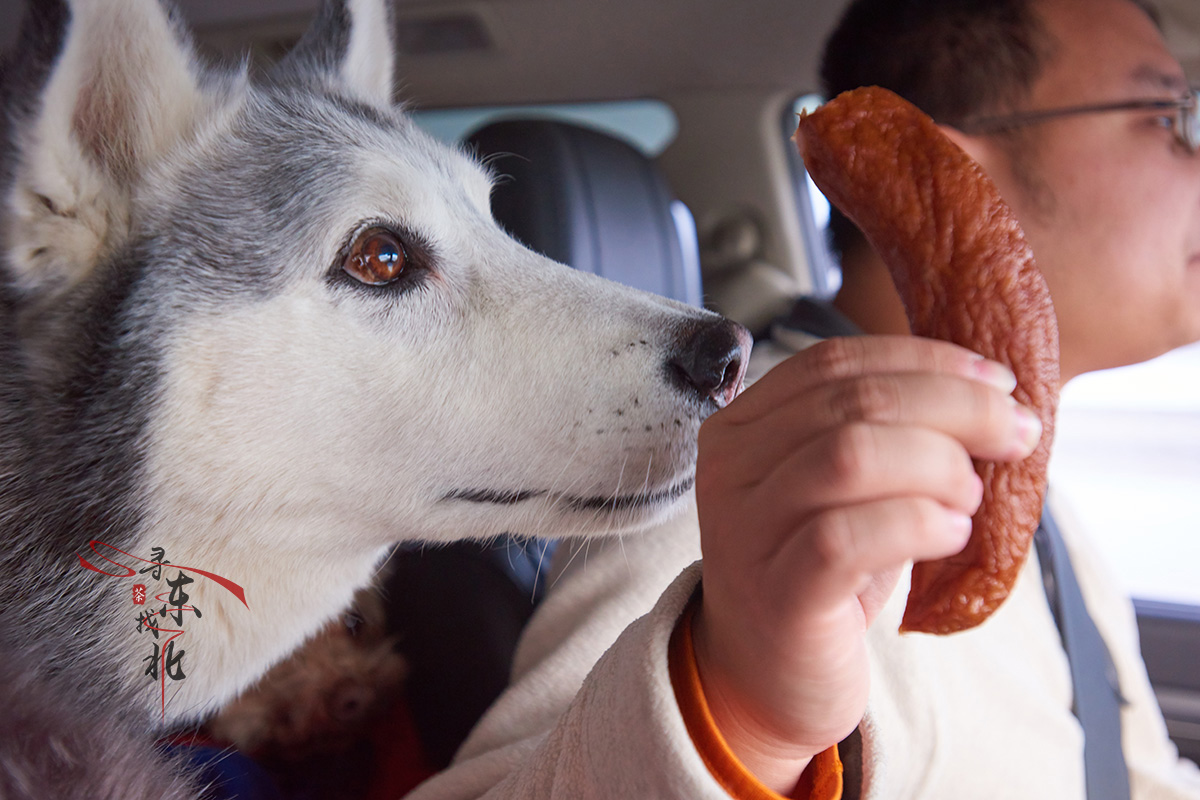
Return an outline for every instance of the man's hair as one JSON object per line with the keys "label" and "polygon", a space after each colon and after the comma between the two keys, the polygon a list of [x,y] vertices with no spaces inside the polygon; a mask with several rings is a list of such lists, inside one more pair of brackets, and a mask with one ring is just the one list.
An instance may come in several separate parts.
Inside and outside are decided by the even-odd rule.
{"label": "man's hair", "polygon": [[[861,86],[880,85],[907,99],[939,123],[954,127],[975,116],[1004,113],[1018,108],[1054,52],[1056,44],[1035,8],[1037,0],[853,0],[824,46],[820,72],[823,94],[828,98]],[[1006,134],[1018,179],[1032,192],[1044,194],[1030,167],[1033,143],[1018,130]],[[834,208],[829,227],[833,248],[844,257],[854,247],[866,245],[863,236],[851,222]],[[1129,0],[1161,27],[1159,15],[1149,0]],[[1052,204],[1052,197],[1038,201]]]}
{"label": "man's hair", "polygon": [[[1051,39],[1034,10],[1034,0],[854,0],[827,41],[821,63],[820,77],[826,98],[860,86],[880,85],[907,99],[939,123],[953,126],[982,113],[1000,113],[1015,106],[1026,96],[1053,49]],[[864,241],[855,226],[835,209],[829,224],[833,248],[843,255]]]}
{"label": "man's hair", "polygon": [[821,66],[821,82],[826,98],[860,86],[877,85],[890,89],[916,105],[940,123],[953,125],[984,111],[992,113],[1011,107],[1025,96],[1050,52],[1050,41],[1031,0],[857,0],[851,4],[826,43]]}

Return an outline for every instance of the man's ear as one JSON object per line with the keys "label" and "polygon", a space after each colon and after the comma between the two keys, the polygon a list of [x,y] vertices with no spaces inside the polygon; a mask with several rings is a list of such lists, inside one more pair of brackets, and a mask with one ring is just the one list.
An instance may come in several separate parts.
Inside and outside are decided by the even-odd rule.
{"label": "man's ear", "polygon": [[387,107],[393,104],[394,78],[394,63],[393,21],[390,4],[385,0],[323,0],[315,20],[294,49],[279,63],[274,72],[275,77],[283,81],[318,81],[355,96],[372,105]]}
{"label": "man's ear", "polygon": [[1026,165],[1033,156],[1028,149],[1033,144],[1025,144],[1026,151],[1014,151],[1012,142],[1000,136],[988,136],[970,135],[950,126],[939,125],[939,129],[981,166],[998,190],[1003,198],[1022,221],[1028,232],[1028,226],[1037,219],[1047,219],[1053,215],[1056,202],[1050,187],[1032,177]]}
{"label": "man's ear", "polygon": [[999,165],[997,159],[998,153],[994,140],[988,137],[969,135],[956,128],[947,125],[939,124],[938,129],[973,159],[982,166],[989,175],[994,175],[994,171]]}
{"label": "man's ear", "polygon": [[948,125],[938,125],[937,128],[979,165],[1006,198],[1013,182],[1013,153],[1002,145],[1003,139],[995,136],[973,136]]}
{"label": "man's ear", "polygon": [[69,15],[64,40],[37,101],[31,105],[28,118],[18,123],[13,191],[9,197],[10,259],[20,288],[30,291],[67,289],[79,281],[128,234],[131,189],[157,161],[191,131],[201,97],[194,74],[191,48],[157,0],[74,0],[67,4]]}

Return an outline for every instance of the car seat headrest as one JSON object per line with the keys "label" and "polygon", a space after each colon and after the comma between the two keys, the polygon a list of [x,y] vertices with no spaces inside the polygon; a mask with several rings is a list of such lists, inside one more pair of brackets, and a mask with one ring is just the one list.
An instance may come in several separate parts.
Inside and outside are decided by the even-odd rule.
{"label": "car seat headrest", "polygon": [[633,147],[607,134],[569,123],[550,120],[511,120],[492,123],[470,136],[467,141],[501,178],[492,195],[492,211],[499,223],[525,245],[565,264],[609,279],[695,305],[701,304],[700,270],[694,223],[685,206],[674,198],[654,163]]}

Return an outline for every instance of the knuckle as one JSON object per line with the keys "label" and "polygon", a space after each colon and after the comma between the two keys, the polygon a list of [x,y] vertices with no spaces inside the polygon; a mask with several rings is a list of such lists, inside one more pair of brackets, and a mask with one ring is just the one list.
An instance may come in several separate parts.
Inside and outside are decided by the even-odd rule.
{"label": "knuckle", "polygon": [[1003,394],[1000,390],[980,385],[974,387],[977,397],[977,406],[979,415],[992,430],[1005,431],[1011,424],[1012,417],[1014,413],[1014,402],[1011,395]]}
{"label": "knuckle", "polygon": [[853,530],[846,515],[835,511],[831,511],[819,515],[810,522],[810,544],[813,557],[819,568],[826,570],[844,570],[855,563],[857,550]]}
{"label": "knuckle", "polygon": [[982,486],[975,468],[975,463],[966,447],[951,437],[940,437],[936,440],[938,444],[937,462],[930,465],[930,471],[937,481],[929,487],[942,502],[958,511],[971,512],[981,499],[982,493]]}
{"label": "knuckle", "polygon": [[860,344],[851,338],[831,338],[815,344],[804,351],[809,367],[818,378],[826,380],[838,379],[858,373],[862,368],[863,357]]}
{"label": "knuckle", "polygon": [[915,498],[908,506],[910,517],[910,525],[919,532],[921,537],[928,540],[939,535],[946,523],[946,514],[938,502],[929,498]]}
{"label": "knuckle", "polygon": [[868,479],[878,458],[878,443],[871,425],[861,422],[854,422],[842,426],[835,431],[830,440],[830,450],[828,460],[830,478],[835,484],[849,488],[861,485]]}
{"label": "knuckle", "polygon": [[895,379],[885,376],[867,376],[857,379],[842,382],[831,395],[830,401],[835,418],[850,421],[894,421],[900,417],[902,402],[899,387]]}

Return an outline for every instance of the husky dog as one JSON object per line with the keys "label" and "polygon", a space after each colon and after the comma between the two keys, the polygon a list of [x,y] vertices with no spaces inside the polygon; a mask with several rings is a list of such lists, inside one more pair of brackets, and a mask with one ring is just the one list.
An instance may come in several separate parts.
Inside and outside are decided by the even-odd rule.
{"label": "husky dog", "polygon": [[[390,12],[382,0],[329,0],[295,50],[260,81],[241,70],[201,69],[172,11],[155,0],[37,0],[6,72],[2,255],[7,300],[0,307],[0,535],[0,777],[0,795],[108,797],[95,776],[140,733],[201,717],[223,704],[342,610],[395,541],[514,535],[601,534],[643,528],[674,512],[692,485],[697,426],[739,390],[750,343],[745,330],[712,314],[575,272],[519,246],[489,215],[490,175],[471,155],[434,142],[394,106]],[[186,604],[175,601],[181,583],[150,585],[145,607],[173,604],[186,658],[167,682],[166,645],[129,596],[157,565],[163,581],[187,573]],[[57,770],[64,784],[47,790],[46,773]],[[121,797],[143,796],[122,782]]]}

